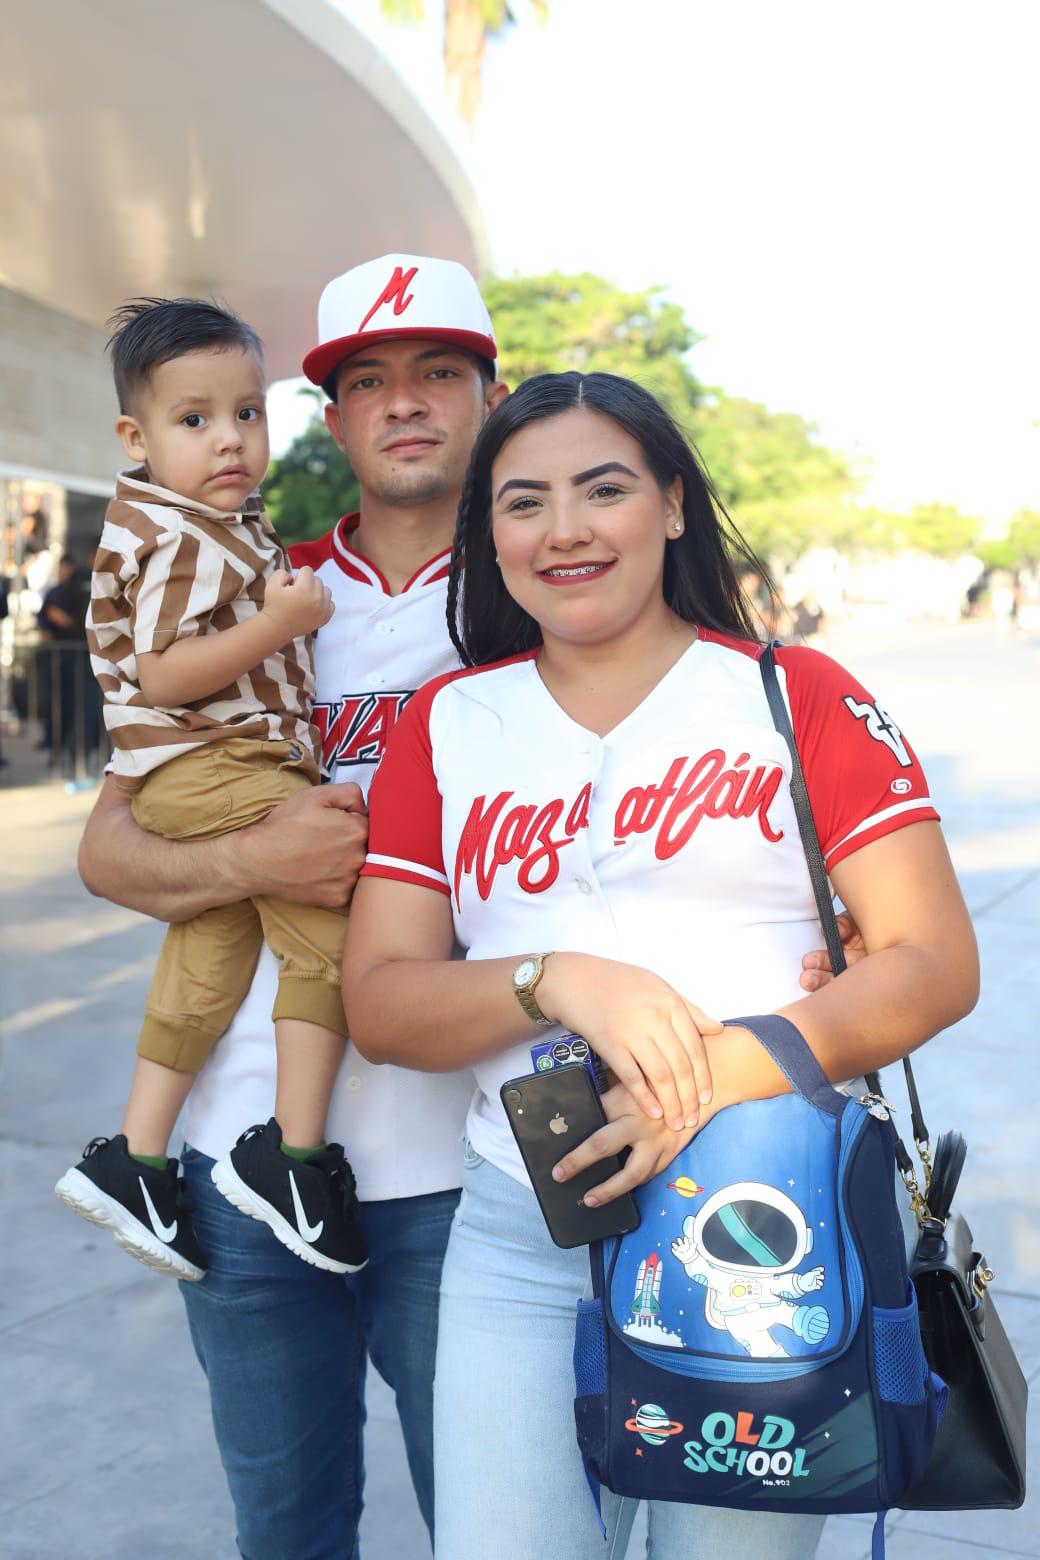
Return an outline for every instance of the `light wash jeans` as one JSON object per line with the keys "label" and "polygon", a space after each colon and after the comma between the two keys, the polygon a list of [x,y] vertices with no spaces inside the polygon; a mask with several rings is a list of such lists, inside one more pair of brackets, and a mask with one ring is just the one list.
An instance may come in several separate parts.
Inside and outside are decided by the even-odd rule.
{"label": "light wash jeans", "polygon": [[[588,1280],[587,1248],[564,1251],[552,1244],[533,1193],[475,1154],[467,1144],[462,1196],[452,1227],[442,1277],[434,1404],[434,1452],[437,1516],[436,1555],[443,1560],[595,1560],[623,1560],[637,1505],[603,1492],[603,1512],[609,1535],[604,1544],[577,1447],[572,1406],[575,1308]],[[812,1560],[825,1520],[819,1517],[736,1512],[662,1502],[650,1502],[648,1554],[658,1560],[709,1560],[714,1556],[768,1555],[769,1560]]]}

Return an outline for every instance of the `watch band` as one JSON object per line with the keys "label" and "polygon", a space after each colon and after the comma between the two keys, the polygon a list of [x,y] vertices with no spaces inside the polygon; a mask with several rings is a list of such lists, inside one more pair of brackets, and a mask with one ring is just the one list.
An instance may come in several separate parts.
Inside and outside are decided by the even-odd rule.
{"label": "watch band", "polygon": [[[517,967],[513,977],[513,990],[524,1012],[533,1022],[542,1027],[550,1027],[554,1021],[544,1015],[533,995],[544,973],[544,962],[548,953],[528,955]],[[517,977],[526,964],[534,964],[534,972],[523,982],[518,981]]]}

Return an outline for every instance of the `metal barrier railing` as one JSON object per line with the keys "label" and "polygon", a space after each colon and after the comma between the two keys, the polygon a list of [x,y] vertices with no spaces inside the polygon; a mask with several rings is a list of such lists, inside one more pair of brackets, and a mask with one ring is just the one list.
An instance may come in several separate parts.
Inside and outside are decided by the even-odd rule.
{"label": "metal barrier railing", "polygon": [[91,668],[87,644],[81,640],[43,642],[35,639],[20,639],[13,642],[0,673],[0,733],[6,739],[27,735],[43,758],[39,769],[19,777],[23,780],[61,778],[79,781],[98,775],[107,761],[110,749],[102,714],[102,697]]}

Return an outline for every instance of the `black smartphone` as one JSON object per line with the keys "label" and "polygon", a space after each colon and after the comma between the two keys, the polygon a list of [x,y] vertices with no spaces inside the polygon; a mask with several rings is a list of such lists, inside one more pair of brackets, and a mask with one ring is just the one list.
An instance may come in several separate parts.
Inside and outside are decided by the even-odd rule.
{"label": "black smartphone", "polygon": [[603,1206],[590,1208],[582,1201],[584,1194],[623,1167],[619,1155],[600,1160],[564,1184],[553,1180],[551,1170],[560,1159],[605,1124],[606,1119],[590,1073],[580,1061],[508,1081],[501,1087],[501,1099],[552,1239],[559,1247],[570,1248],[634,1230],[641,1221],[633,1197],[628,1193]]}

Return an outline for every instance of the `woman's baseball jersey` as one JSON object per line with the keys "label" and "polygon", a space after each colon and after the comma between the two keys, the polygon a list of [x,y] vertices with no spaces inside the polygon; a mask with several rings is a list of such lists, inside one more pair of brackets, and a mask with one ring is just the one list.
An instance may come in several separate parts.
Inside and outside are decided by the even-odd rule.
{"label": "woman's baseball jersey", "polygon": [[[366,794],[390,731],[416,688],[459,664],[446,630],[447,551],[432,558],[396,596],[369,562],[352,551],[349,538],[359,519],[351,514],[323,538],[290,549],[293,566],[310,565],[332,592],[335,614],[316,636],[314,653],[317,694],[313,718],[322,736],[324,760],[334,781],[355,781]],[[345,1144],[363,1201],[421,1195],[459,1186],[461,1178],[460,1138],[474,1082],[470,1073],[429,1074],[367,1063],[348,1043],[329,1111],[328,1136]],[[277,983],[277,962],[265,947],[248,996],[191,1090],[185,1129],[186,1141],[212,1157],[221,1157],[244,1128],[273,1114],[276,1062],[271,1014]]]}
{"label": "woman's baseball jersey", "polygon": [[[373,785],[366,874],[420,886],[449,896],[458,939],[470,958],[518,957],[540,950],[578,951],[625,961],[654,971],[714,1017],[770,1011],[798,998],[802,955],[822,940],[789,788],[790,758],[773,726],[757,668],[760,646],[704,631],[636,709],[603,738],[578,725],[556,703],[540,678],[533,652],[494,665],[451,674],[423,689],[405,713]],[[816,651],[786,648],[777,657],[824,854],[830,868],[869,842],[908,824],[937,818],[920,765],[893,720],[846,670]],[[519,1045],[475,1067],[478,1088],[466,1125],[475,1150],[519,1180],[527,1179],[498,1098],[503,1081],[531,1071],[528,1045]]]}

